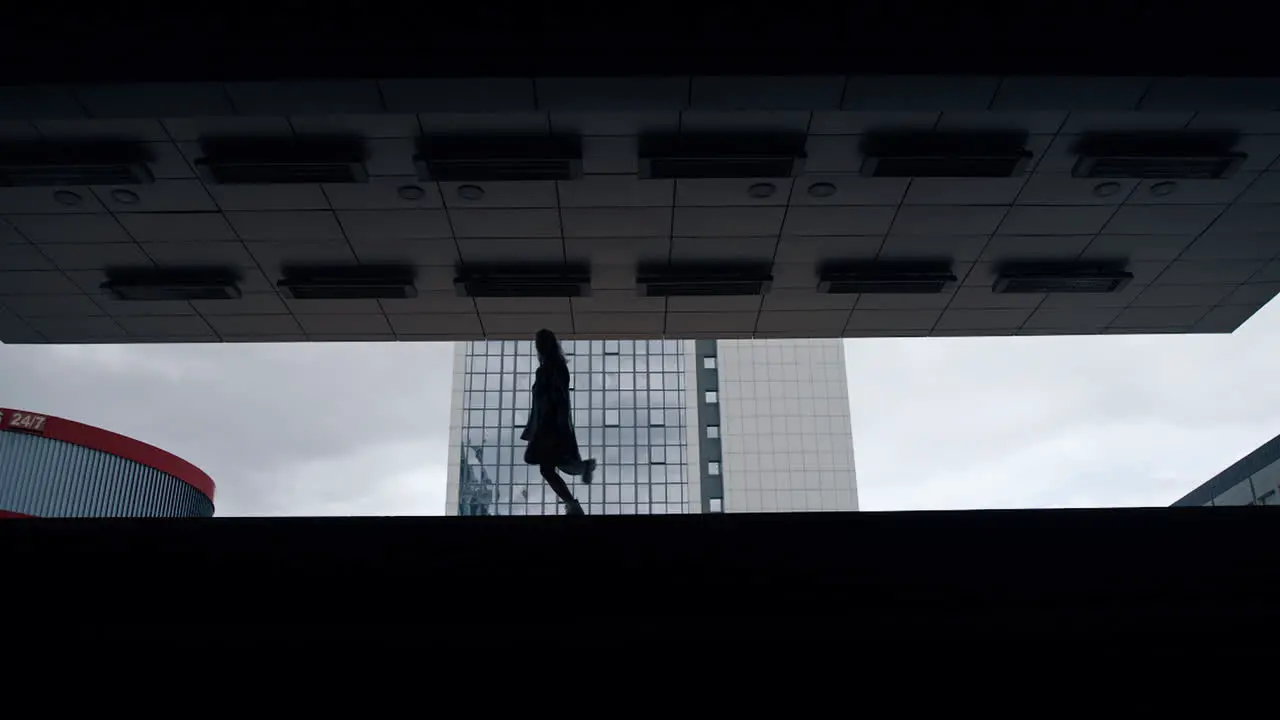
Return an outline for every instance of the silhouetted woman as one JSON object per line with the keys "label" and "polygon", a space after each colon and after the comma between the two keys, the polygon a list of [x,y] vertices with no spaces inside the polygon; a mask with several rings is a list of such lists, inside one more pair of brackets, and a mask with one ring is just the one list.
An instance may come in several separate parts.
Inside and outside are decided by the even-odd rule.
{"label": "silhouetted woman", "polygon": [[532,389],[532,401],[528,420],[520,438],[528,442],[524,457],[526,464],[538,466],[540,473],[552,490],[565,505],[568,515],[583,515],[584,511],[556,469],[573,476],[581,476],[583,482],[589,484],[596,466],[595,459],[582,460],[571,418],[570,393],[570,376],[566,361],[556,337],[550,330],[543,329],[536,332],[535,343],[539,364]]}

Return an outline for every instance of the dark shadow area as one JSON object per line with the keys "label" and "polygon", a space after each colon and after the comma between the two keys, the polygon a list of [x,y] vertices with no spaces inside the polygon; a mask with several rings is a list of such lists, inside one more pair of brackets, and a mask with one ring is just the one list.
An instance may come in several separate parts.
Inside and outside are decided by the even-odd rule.
{"label": "dark shadow area", "polygon": [[1156,1],[1004,3],[977,7],[938,0],[869,0],[859,3],[741,6],[726,14],[719,5],[576,5],[555,11],[527,3],[503,2],[431,8],[429,23],[415,4],[395,9],[336,5],[299,12],[292,4],[206,7],[158,6],[134,13],[56,1],[16,5],[0,29],[0,83],[83,82],[421,76],[546,76],[708,74],[952,73],[957,74],[1268,75],[1280,67],[1271,24],[1259,21],[1254,7],[1196,0],[1177,3]]}
{"label": "dark shadow area", "polygon": [[[653,621],[686,642],[725,636],[788,638],[791,642],[834,642],[837,637],[918,632],[1055,634],[1066,640],[1115,631],[1208,632],[1237,643],[1241,630],[1271,625],[1280,617],[1280,568],[1267,551],[1280,529],[1280,513],[1264,508],[1216,509],[502,518],[355,518],[163,520],[17,520],[0,523],[6,582],[11,615],[38,623],[51,616],[99,622],[163,621],[241,623],[430,623],[478,640],[510,628],[540,627],[563,618],[601,631]],[[661,631],[627,641],[662,641]]]}

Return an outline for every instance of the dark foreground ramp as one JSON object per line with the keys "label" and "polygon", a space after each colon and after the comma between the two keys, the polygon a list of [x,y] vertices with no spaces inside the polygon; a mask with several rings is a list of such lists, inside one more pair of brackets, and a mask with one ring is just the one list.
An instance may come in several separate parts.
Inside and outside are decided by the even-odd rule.
{"label": "dark foreground ramp", "polygon": [[535,518],[343,518],[164,520],[17,520],[0,522],[0,541],[9,608],[37,625],[49,621],[320,622],[427,622],[478,638],[484,633],[572,623],[591,637],[611,638],[619,627],[631,642],[648,638],[634,623],[666,617],[699,637],[777,632],[825,638],[844,631],[866,636],[887,629],[1094,631],[1101,627],[1187,631],[1274,627],[1280,616],[1280,568],[1272,550],[1280,533],[1280,513],[1268,508],[1147,510]]}

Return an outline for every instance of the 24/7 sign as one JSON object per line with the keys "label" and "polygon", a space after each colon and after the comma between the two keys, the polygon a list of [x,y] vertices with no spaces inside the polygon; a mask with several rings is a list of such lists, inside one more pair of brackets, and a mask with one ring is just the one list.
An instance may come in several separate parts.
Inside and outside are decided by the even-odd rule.
{"label": "24/7 sign", "polygon": [[16,411],[9,411],[8,417],[0,412],[0,428],[7,430],[22,430],[30,432],[43,432],[47,421],[46,416]]}

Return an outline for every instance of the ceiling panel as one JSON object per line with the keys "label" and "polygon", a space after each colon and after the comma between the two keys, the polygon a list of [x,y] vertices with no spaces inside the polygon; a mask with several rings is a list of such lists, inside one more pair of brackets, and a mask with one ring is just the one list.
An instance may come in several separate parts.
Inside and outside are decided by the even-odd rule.
{"label": "ceiling panel", "polygon": [[786,206],[790,197],[792,183],[790,179],[757,178],[753,179],[683,179],[676,182],[675,204],[679,206],[698,207],[765,206]]}
{"label": "ceiling panel", "polygon": [[204,337],[214,335],[214,331],[204,319],[197,315],[176,315],[172,316],[147,316],[117,317],[116,321],[132,336],[139,336],[151,338]]}
{"label": "ceiling panel", "polygon": [[927,334],[936,324],[942,313],[942,309],[898,310],[864,310],[855,308],[847,321],[846,331],[875,331],[879,330],[900,331],[908,331],[918,334]]}
{"label": "ceiling panel", "polygon": [[913,130],[928,130],[935,127],[940,117],[940,112],[936,111],[833,111],[815,110],[810,121],[809,134],[814,135],[860,135],[870,131],[886,128]]}
{"label": "ceiling panel", "polygon": [[301,334],[302,330],[293,315],[277,315],[207,315],[204,320],[221,336],[252,336],[269,337],[279,335]]}
{"label": "ceiling panel", "polygon": [[811,112],[786,110],[778,111],[726,111],[688,110],[680,113],[680,131],[687,133],[740,132],[782,132],[805,133],[810,124]]}
{"label": "ceiling panel", "polygon": [[467,297],[461,297],[451,288],[444,290],[433,289],[429,279],[419,278],[418,296],[411,298],[385,299],[377,301],[387,315],[400,314],[428,313],[437,314],[473,314],[477,311],[474,299]]}
{"label": "ceiling panel", "polygon": [[747,238],[725,237],[703,237],[693,238],[677,237],[672,239],[670,256],[672,261],[707,262],[717,261],[722,262],[744,261],[769,262],[774,258],[779,241],[772,237],[753,237]]}
{"label": "ceiling panel", "polygon": [[58,188],[38,187],[0,187],[0,214],[9,215],[101,213],[108,212],[88,187],[67,186]]}
{"label": "ceiling panel", "polygon": [[12,242],[8,243],[0,243],[0,270],[51,270],[55,269],[51,260],[39,247],[26,243]]}
{"label": "ceiling panel", "polygon": [[1078,257],[1094,239],[1094,235],[995,235],[985,246],[980,257],[982,261],[1011,261],[1023,259],[1060,260],[1069,260]]}
{"label": "ceiling panel", "polygon": [[92,296],[95,303],[106,313],[114,317],[195,315],[198,314],[190,302],[176,300],[143,302],[125,301],[116,299],[98,288],[97,293]]}
{"label": "ceiling panel", "polygon": [[1000,110],[1048,110],[1067,109],[1087,111],[1126,111],[1135,109],[1152,81],[1148,77],[1125,77],[1005,76],[992,102],[992,108]]}
{"label": "ceiling panel", "polygon": [[574,312],[574,328],[576,333],[585,333],[613,337],[658,337],[665,333],[666,317],[663,313],[653,312],[602,313],[592,312]]}
{"label": "ceiling panel", "polygon": [[[889,231],[891,225],[896,225],[894,207],[851,206],[847,207],[802,207],[790,208],[782,229],[785,233],[793,235],[881,235]],[[901,232],[922,232],[925,225],[917,214],[911,216],[905,208],[898,215],[908,214],[907,220],[903,220],[904,228]]]}
{"label": "ceiling panel", "polygon": [[785,212],[781,207],[727,207],[721,208],[675,207],[672,227],[672,235],[690,237],[777,236],[781,229]]}
{"label": "ceiling panel", "polygon": [[1076,178],[1064,173],[1041,173],[1030,177],[1017,196],[1017,202],[1021,205],[1117,205],[1125,202],[1138,184],[1136,180],[1102,180]]}
{"label": "ceiling panel", "polygon": [[1015,131],[1019,130],[1034,134],[1054,134],[1058,132],[1068,114],[1065,110],[1011,111],[997,109],[989,111],[943,111],[936,127],[940,130],[955,131]]}
{"label": "ceiling panel", "polygon": [[1219,304],[1235,289],[1235,285],[1153,285],[1144,289],[1133,302],[1131,307],[1195,307]]}
{"label": "ceiling panel", "polygon": [[789,337],[828,337],[842,333],[850,312],[841,310],[809,310],[807,311],[761,311],[755,328],[757,332],[769,333],[776,338],[784,333]]}
{"label": "ceiling panel", "polygon": [[176,142],[188,142],[199,141],[202,137],[233,136],[246,136],[285,137],[293,135],[293,131],[287,118],[280,116],[260,116],[206,115],[195,114],[183,116],[164,117],[161,121],[169,137]]}
{"label": "ceiling panel", "polygon": [[540,209],[526,210],[500,209],[492,210],[452,209],[447,212],[455,236],[459,238],[512,238],[535,237],[561,237],[560,215],[557,211]]}
{"label": "ceiling panel", "polygon": [[1214,333],[1228,333],[1233,332],[1252,317],[1261,306],[1219,306],[1211,309],[1200,318],[1192,328],[1193,332]]}
{"label": "ceiling panel", "polygon": [[563,181],[556,184],[560,206],[566,208],[591,207],[670,207],[674,202],[675,180],[641,180],[625,175],[593,175],[578,181]]}
{"label": "ceiling panel", "polygon": [[[1280,113],[1260,99],[1267,82],[1152,81],[1146,78],[969,78],[639,78],[620,83],[594,78],[312,81],[221,85],[174,84],[163,98],[145,87],[81,87],[82,99],[52,88],[0,91],[22,110],[5,125],[53,140],[126,138],[144,144],[156,182],[125,186],[0,188],[0,297],[13,298],[0,341],[29,342],[288,339],[340,340],[408,338],[521,337],[544,324],[565,333],[744,337],[977,335],[1232,331],[1280,290],[1280,272],[1269,267],[1280,252],[1280,172],[1269,168],[1280,155]],[[1239,131],[1248,160],[1225,180],[1140,181],[1072,178],[1078,133],[1100,130],[1171,130],[1185,127]],[[284,137],[295,134],[357,134],[366,145],[368,182],[208,187],[191,170],[203,138],[221,135]],[[638,132],[792,129],[810,134],[802,173],[792,178],[641,179],[638,173]],[[582,134],[583,176],[569,180],[422,182],[413,163],[419,132],[548,133]],[[1028,132],[1029,173],[1011,178],[871,178],[860,176],[864,135],[878,130],[1013,130]],[[416,268],[419,297],[400,300],[293,301],[275,292],[282,267],[293,263],[403,264]],[[571,300],[459,298],[452,285],[458,262],[558,263],[585,262],[591,269],[591,296]],[[243,275],[240,300],[154,303],[120,302],[100,291],[106,267],[151,266],[233,266]],[[824,260],[931,259],[950,262],[959,286],[935,295],[830,295],[817,292],[817,271]],[[774,282],[762,297],[648,298],[634,292],[640,262],[770,262]],[[990,292],[1000,264],[1012,260],[1073,260],[1125,260],[1135,280],[1119,293],[1007,295]],[[22,318],[80,318],[86,323],[34,326]]]}
{"label": "ceiling panel", "polygon": [[[355,240],[377,242],[377,241],[443,238],[451,238],[454,233],[451,229],[451,215],[440,209],[405,209],[401,210],[355,210],[337,211],[336,216],[346,237]],[[329,235],[317,235],[299,239],[320,239]],[[465,233],[458,232],[458,237],[465,237]],[[343,237],[341,232],[334,237]],[[456,221],[452,227],[458,227]]]}
{"label": "ceiling panel", "polygon": [[1109,326],[1120,312],[1121,308],[1090,308],[1056,309],[1042,307],[1035,310],[1021,328],[1025,330],[1071,330],[1096,333]]}
{"label": "ceiling panel", "polygon": [[357,261],[349,243],[344,240],[326,240],[321,241],[267,242],[251,241],[244,244],[261,268],[273,273],[283,267],[294,264],[351,264]]}
{"label": "ceiling panel", "polygon": [[16,295],[4,296],[0,303],[10,311],[28,318],[41,317],[82,316],[100,316],[104,312],[89,295],[69,294],[67,295],[40,295],[30,296]]}
{"label": "ceiling panel", "polygon": [[395,138],[415,138],[422,132],[417,115],[412,113],[392,114],[344,114],[325,113],[319,114],[290,115],[288,119],[297,135],[354,135],[372,139]]}
{"label": "ceiling panel", "polygon": [[559,314],[510,314],[480,313],[480,320],[487,334],[497,334],[506,338],[531,339],[538,329],[547,328],[559,335],[571,335],[573,331],[572,315],[568,312]]}
{"label": "ceiling panel", "polygon": [[[195,300],[190,303],[194,310],[208,319],[218,316],[287,315],[290,311],[280,297],[273,293],[243,294],[240,298],[229,300]],[[231,333],[235,334],[251,334],[249,333]]]}
{"label": "ceiling panel", "polygon": [[64,273],[57,271],[0,271],[0,296],[33,295],[53,295],[78,293],[79,289]]}
{"label": "ceiling panel", "polygon": [[235,267],[255,267],[255,261],[242,242],[234,240],[218,242],[149,242],[139,243],[139,248],[158,265],[179,266],[217,265]]}
{"label": "ceiling panel", "polygon": [[936,326],[936,330],[1013,330],[1019,328],[1033,312],[1033,308],[1011,309],[998,309],[976,310],[948,308],[942,315]]}
{"label": "ceiling panel", "polygon": [[405,78],[380,80],[378,84],[387,110],[393,113],[414,112],[489,113],[532,111],[536,106],[534,84],[532,78],[440,78],[426,79]]}
{"label": "ceiling panel", "polygon": [[132,238],[140,242],[221,242],[239,239],[227,217],[217,213],[122,213],[116,216],[119,222]]}
{"label": "ceiling panel", "polygon": [[483,332],[478,315],[473,312],[469,314],[460,313],[442,314],[403,314],[391,315],[387,318],[397,335],[458,334],[474,337]]}
{"label": "ceiling panel", "polygon": [[379,315],[383,314],[381,306],[377,300],[364,298],[360,299],[315,299],[297,300],[285,297],[284,301],[289,310],[296,316],[353,315]]}
{"label": "ceiling panel", "polygon": [[234,211],[277,210],[330,210],[330,204],[319,184],[285,184],[262,185],[248,184],[244,185],[216,185],[208,188],[221,210]]}
{"label": "ceiling panel", "polygon": [[1248,281],[1252,275],[1263,267],[1265,260],[1208,260],[1204,261],[1184,260],[1175,260],[1153,281],[1160,285],[1225,284],[1238,284]]}
{"label": "ceiling panel", "polygon": [[416,176],[398,177],[371,177],[367,183],[329,183],[321,185],[331,207],[336,210],[388,210],[440,208],[443,203],[436,183],[420,182]]}
{"label": "ceiling panel", "polygon": [[615,237],[638,238],[670,235],[672,230],[672,207],[659,208],[565,208],[560,213],[563,223],[563,234],[565,238],[582,238]]}
{"label": "ceiling panel", "polygon": [[474,263],[541,262],[561,263],[565,261],[565,242],[557,238],[534,238],[522,239],[500,238],[462,238],[457,241],[457,249],[463,262]]}
{"label": "ceiling panel", "polygon": [[728,296],[716,297],[673,297],[667,298],[666,308],[668,313],[718,313],[722,312],[743,313],[757,313],[760,309],[762,298],[757,296]]}
{"label": "ceiling panel", "polygon": [[1025,177],[1005,178],[949,179],[937,178],[918,178],[913,180],[903,201],[903,205],[958,205],[962,204],[983,205],[1007,205],[1013,203],[1026,181]]}
{"label": "ceiling panel", "polygon": [[1008,211],[1008,207],[992,206],[933,205],[929,206],[904,206],[898,212],[892,223],[892,233],[909,235],[978,234],[989,234],[995,231]]}
{"label": "ceiling panel", "polygon": [[777,243],[774,261],[779,264],[811,264],[821,260],[858,259],[874,259],[882,250],[884,239],[881,235],[860,236],[799,237],[784,235]]}
{"label": "ceiling panel", "polygon": [[98,242],[99,243],[128,242],[132,239],[115,217],[108,215],[69,214],[65,215],[16,215],[8,217],[8,222],[27,239],[38,244],[71,243],[81,244]]}
{"label": "ceiling panel", "polygon": [[459,257],[459,242],[451,239],[368,240],[351,239],[349,244],[358,261],[365,264],[404,264],[416,266],[451,265],[457,264]]}
{"label": "ceiling panel", "polygon": [[878,254],[881,259],[951,259],[959,261],[976,261],[992,238],[987,235],[943,235],[939,236],[921,235],[905,235],[889,234],[880,246]]}
{"label": "ceiling panel", "polygon": [[226,218],[240,238],[244,240],[279,241],[340,239],[344,237],[335,213],[327,211],[288,211],[242,212],[225,212]]}
{"label": "ceiling panel", "polygon": [[1120,235],[1104,233],[1096,235],[1080,257],[1143,260],[1171,260],[1183,252],[1195,239],[1195,235]]}
{"label": "ceiling panel", "polygon": [[334,314],[319,315],[298,315],[297,320],[308,335],[322,334],[327,335],[350,334],[388,334],[393,331],[384,314]]}
{"label": "ceiling panel", "polygon": [[461,189],[467,187],[473,188],[478,187],[475,183],[447,182],[439,182],[439,190],[446,206],[453,209],[520,208],[557,208],[556,184],[552,181],[532,181],[530,182],[495,182],[483,183],[483,196],[477,199],[469,199],[462,196],[467,193]]}
{"label": "ceiling panel", "polygon": [[25,320],[29,326],[50,342],[59,343],[94,342],[117,342],[127,338],[127,333],[113,318],[102,316],[96,317],[64,317],[30,318]]}
{"label": "ceiling panel", "polygon": [[160,180],[153,184],[144,186],[93,186],[92,192],[106,208],[113,212],[133,213],[140,212],[208,212],[217,211],[219,207],[201,182],[195,179]]}
{"label": "ceiling panel", "polygon": [[841,108],[848,110],[872,109],[877,110],[985,110],[990,107],[1000,83],[1000,78],[993,76],[958,76],[946,77],[921,75],[899,76],[854,76],[847,80]]}
{"label": "ceiling panel", "polygon": [[1105,226],[1105,232],[1120,234],[1154,234],[1158,235],[1179,234],[1198,234],[1207,229],[1224,210],[1225,206],[1216,205],[1146,206],[1127,205],[1118,209]]}
{"label": "ceiling panel", "polygon": [[132,267],[149,267],[153,265],[152,261],[135,242],[121,242],[117,243],[90,243],[86,244],[64,243],[50,244],[42,250],[61,270],[91,270],[103,267],[127,266]]}
{"label": "ceiling panel", "polygon": [[370,80],[336,80],[330,81],[303,80],[270,82],[226,82],[225,89],[238,115],[342,114],[379,113],[384,110],[377,82]]}
{"label": "ceiling panel", "polygon": [[[1092,234],[1101,232],[1108,221],[1116,212],[1116,208],[1093,206],[1028,206],[1021,205],[1011,208],[999,226],[999,233],[1014,235],[1069,235]],[[1108,228],[1109,232],[1121,232]],[[1160,231],[1151,230],[1154,235]]]}

